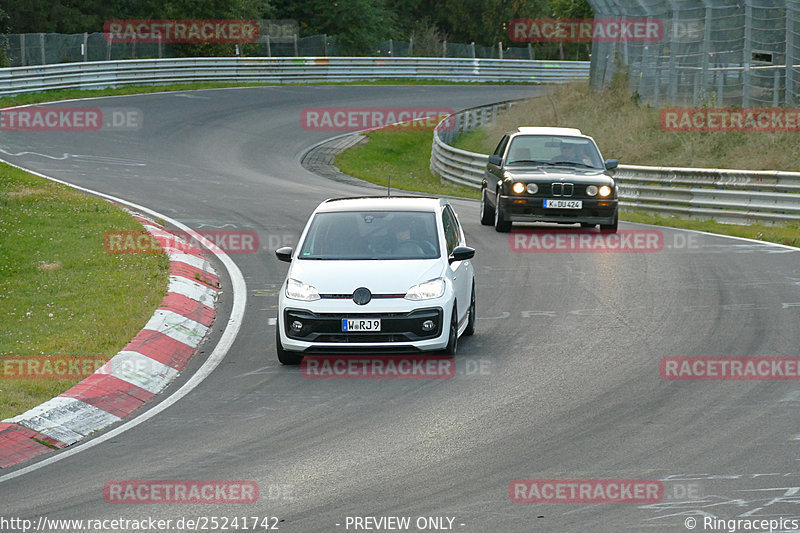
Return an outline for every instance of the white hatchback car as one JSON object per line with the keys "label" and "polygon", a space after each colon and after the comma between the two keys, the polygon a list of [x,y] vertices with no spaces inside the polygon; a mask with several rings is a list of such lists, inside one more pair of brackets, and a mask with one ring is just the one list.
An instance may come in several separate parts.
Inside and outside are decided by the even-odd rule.
{"label": "white hatchback car", "polygon": [[449,202],[445,199],[412,197],[363,197],[326,200],[316,208],[303,231],[297,250],[287,247],[276,250],[277,259],[292,263],[279,293],[276,345],[278,358],[282,364],[299,364],[306,353],[362,353],[443,351],[452,355],[456,353],[459,335],[472,335],[475,325],[475,295],[474,272],[471,262],[476,250],[466,246],[463,230]]}

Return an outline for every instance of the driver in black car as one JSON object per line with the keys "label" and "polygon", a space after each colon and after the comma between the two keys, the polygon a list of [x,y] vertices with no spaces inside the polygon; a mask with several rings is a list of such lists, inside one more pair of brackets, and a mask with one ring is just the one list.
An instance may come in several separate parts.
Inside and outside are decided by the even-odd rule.
{"label": "driver in black car", "polygon": [[561,153],[550,160],[553,162],[578,163],[591,166],[592,164],[591,158],[585,152],[582,146],[575,143],[562,142],[560,146]]}

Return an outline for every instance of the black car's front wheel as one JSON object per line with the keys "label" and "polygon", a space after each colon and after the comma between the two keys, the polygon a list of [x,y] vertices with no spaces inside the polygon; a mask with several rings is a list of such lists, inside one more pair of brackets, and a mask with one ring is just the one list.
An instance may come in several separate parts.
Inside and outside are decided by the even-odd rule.
{"label": "black car's front wheel", "polygon": [[616,233],[618,229],[618,214],[616,211],[614,217],[612,224],[600,224],[600,230],[605,232]]}
{"label": "black car's front wheel", "polygon": [[489,204],[487,190],[486,188],[481,188],[481,193],[480,224],[488,226],[493,224],[494,215],[495,211],[494,207]]}
{"label": "black car's front wheel", "polygon": [[505,220],[505,214],[500,206],[501,193],[498,189],[496,196],[496,200],[494,216],[494,227],[497,232],[509,232],[512,226],[512,222]]}

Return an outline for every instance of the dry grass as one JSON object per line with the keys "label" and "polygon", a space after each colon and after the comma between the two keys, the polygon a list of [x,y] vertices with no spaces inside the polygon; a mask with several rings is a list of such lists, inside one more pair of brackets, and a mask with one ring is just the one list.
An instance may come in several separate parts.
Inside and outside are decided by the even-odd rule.
{"label": "dry grass", "polygon": [[455,143],[456,147],[476,152],[491,153],[503,133],[519,126],[551,126],[574,127],[595,138],[605,158],[618,158],[622,164],[686,167],[800,171],[800,140],[796,133],[717,133],[663,132],[660,126],[659,117],[660,110],[637,102],[628,93],[623,83],[602,92],[591,92],[586,81],[557,87],[550,94],[530,100],[512,108],[512,112],[502,115],[495,124],[463,135]]}

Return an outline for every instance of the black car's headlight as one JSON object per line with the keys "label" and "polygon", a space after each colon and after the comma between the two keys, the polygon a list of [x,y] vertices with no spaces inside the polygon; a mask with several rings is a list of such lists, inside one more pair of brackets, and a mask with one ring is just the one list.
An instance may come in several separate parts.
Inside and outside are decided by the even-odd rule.
{"label": "black car's headlight", "polygon": [[525,190],[525,184],[520,182],[514,182],[512,186],[512,192],[516,194],[522,194]]}
{"label": "black car's headlight", "polygon": [[586,189],[586,194],[589,196],[595,196],[598,192],[598,187],[594,185],[588,185]]}
{"label": "black car's headlight", "polygon": [[612,193],[612,189],[609,185],[604,185],[599,188],[599,195],[603,197],[607,197],[611,195]]}
{"label": "black car's headlight", "polygon": [[526,188],[527,192],[532,195],[536,194],[538,191],[538,185],[535,183],[529,183]]}

